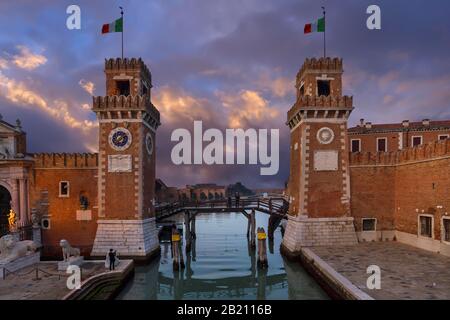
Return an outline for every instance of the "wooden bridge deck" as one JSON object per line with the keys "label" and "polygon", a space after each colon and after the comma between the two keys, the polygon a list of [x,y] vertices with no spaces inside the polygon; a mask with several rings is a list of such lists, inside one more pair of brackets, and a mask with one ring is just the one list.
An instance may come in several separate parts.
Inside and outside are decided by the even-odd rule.
{"label": "wooden bridge deck", "polygon": [[232,198],[231,205],[227,199],[198,201],[186,201],[176,202],[156,207],[156,218],[158,221],[184,211],[197,212],[195,213],[224,212],[239,212],[244,213],[248,210],[255,210],[269,214],[281,218],[285,218],[288,212],[289,204],[283,197],[272,197],[268,198],[260,197],[250,197],[248,198],[241,198],[237,204],[234,198]]}

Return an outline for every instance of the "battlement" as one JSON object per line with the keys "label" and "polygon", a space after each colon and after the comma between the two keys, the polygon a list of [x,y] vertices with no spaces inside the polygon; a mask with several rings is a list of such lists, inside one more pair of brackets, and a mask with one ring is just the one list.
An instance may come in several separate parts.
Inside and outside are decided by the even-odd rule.
{"label": "battlement", "polygon": [[35,166],[37,169],[42,168],[59,168],[63,169],[68,168],[98,168],[98,153],[36,153],[32,155],[35,162]]}
{"label": "battlement", "polygon": [[329,96],[299,96],[296,103],[300,107],[315,107],[313,108],[320,107],[353,107],[353,96]]}
{"label": "battlement", "polygon": [[306,95],[304,96],[298,96],[295,104],[288,112],[287,118],[289,122],[293,117],[297,115],[299,111],[304,111],[305,114],[310,113],[315,113],[316,116],[334,117],[333,110],[337,111],[340,110],[346,112],[346,110],[351,111],[353,108],[353,96],[312,96]]}
{"label": "battlement", "polygon": [[297,75],[297,79],[301,78],[302,75],[307,71],[311,71],[327,73],[343,73],[343,62],[342,58],[329,58],[331,57],[323,58],[316,59],[318,58],[307,58],[303,64]]}
{"label": "battlement", "polygon": [[151,72],[141,58],[130,58],[132,59],[124,58],[112,58],[108,59],[105,59],[105,71],[119,72],[122,71],[124,72],[129,71],[139,71],[143,73],[147,79],[151,80]]}
{"label": "battlement", "polygon": [[[154,121],[159,124],[160,120],[160,113],[156,108],[151,102],[149,95],[134,95],[124,96],[101,96],[93,97],[93,111],[99,114],[107,112],[112,112],[117,114],[117,112],[123,112],[127,113],[124,117],[131,118],[137,118],[136,112],[144,111],[153,118]],[[106,118],[102,115],[98,118],[100,119]]]}
{"label": "battlement", "polygon": [[401,150],[393,152],[362,152],[350,153],[350,166],[393,166],[427,160],[431,160],[444,157],[450,157],[450,139],[445,140],[437,141],[422,145]]}

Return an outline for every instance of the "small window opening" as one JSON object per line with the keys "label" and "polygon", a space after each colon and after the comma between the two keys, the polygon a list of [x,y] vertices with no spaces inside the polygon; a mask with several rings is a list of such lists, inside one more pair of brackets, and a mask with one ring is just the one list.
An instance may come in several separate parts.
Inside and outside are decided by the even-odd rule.
{"label": "small window opening", "polygon": [[118,95],[129,96],[130,94],[130,83],[127,79],[127,81],[119,80],[121,81],[116,81],[116,83]]}
{"label": "small window opening", "polygon": [[324,80],[318,80],[317,83],[318,92],[318,96],[329,96],[330,94],[330,81]]}

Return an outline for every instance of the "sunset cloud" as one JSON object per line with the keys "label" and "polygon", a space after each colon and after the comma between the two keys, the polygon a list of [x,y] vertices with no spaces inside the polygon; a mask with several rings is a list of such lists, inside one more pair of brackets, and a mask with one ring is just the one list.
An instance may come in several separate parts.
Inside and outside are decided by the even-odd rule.
{"label": "sunset cloud", "polygon": [[0,57],[0,69],[7,69],[8,67],[8,61],[5,59]]}
{"label": "sunset cloud", "polygon": [[99,125],[95,122],[77,118],[70,112],[68,103],[62,100],[55,100],[49,103],[43,96],[29,88],[23,83],[10,78],[9,78],[0,72],[0,96],[2,96],[11,102],[18,106],[27,107],[37,107],[47,115],[57,120],[62,120],[69,128],[76,128],[86,132]]}
{"label": "sunset cloud", "polygon": [[243,90],[237,95],[226,94],[223,92],[217,93],[222,102],[222,105],[227,108],[228,114],[228,123],[230,128],[243,128],[255,122],[262,122],[265,120],[275,119],[279,114],[278,110],[270,107],[269,102],[262,97],[259,92],[248,90]]}
{"label": "sunset cloud", "polygon": [[170,88],[169,86],[165,86],[158,89],[153,98],[155,104],[161,113],[164,122],[171,124],[182,121],[192,121],[200,119],[207,121],[212,118],[211,111],[208,107],[211,102],[204,98],[198,98],[188,93],[183,90]]}
{"label": "sunset cloud", "polygon": [[85,79],[81,79],[79,82],[79,85],[88,93],[92,96],[93,95],[94,95],[95,86],[93,82],[84,80]]}
{"label": "sunset cloud", "polygon": [[31,51],[28,47],[21,45],[15,47],[19,50],[19,54],[13,55],[12,60],[13,64],[22,69],[29,70],[27,71],[33,70],[47,62],[47,58],[45,56],[31,52]]}

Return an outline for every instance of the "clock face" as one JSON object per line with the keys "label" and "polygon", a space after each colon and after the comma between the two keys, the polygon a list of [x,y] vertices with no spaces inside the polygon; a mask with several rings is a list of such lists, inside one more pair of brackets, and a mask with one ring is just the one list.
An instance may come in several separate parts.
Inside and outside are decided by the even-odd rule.
{"label": "clock face", "polygon": [[114,149],[118,151],[122,151],[127,149],[130,145],[132,141],[132,137],[130,132],[126,129],[122,127],[119,127],[112,130],[109,135],[109,140],[110,146]]}
{"label": "clock face", "polygon": [[147,152],[150,156],[152,155],[153,151],[153,139],[150,133],[147,133],[145,140],[145,144]]}
{"label": "clock face", "polygon": [[317,133],[317,138],[320,144],[327,144],[331,143],[334,139],[334,133],[332,129],[326,127],[322,127]]}

